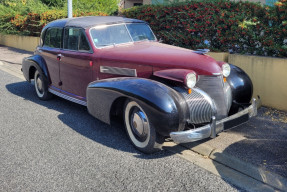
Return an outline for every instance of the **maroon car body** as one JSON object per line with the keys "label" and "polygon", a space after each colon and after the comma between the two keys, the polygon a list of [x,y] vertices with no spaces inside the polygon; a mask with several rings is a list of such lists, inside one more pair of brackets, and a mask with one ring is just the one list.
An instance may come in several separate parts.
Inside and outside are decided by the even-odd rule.
{"label": "maroon car body", "polygon": [[223,62],[219,62],[207,55],[205,50],[194,51],[161,43],[157,41],[148,24],[140,20],[117,17],[83,17],[53,21],[45,26],[41,35],[41,41],[34,55],[23,60],[23,73],[28,82],[34,79],[36,92],[39,99],[48,100],[54,94],[79,104],[86,105],[90,113],[97,118],[107,123],[111,122],[113,116],[123,116],[126,129],[130,139],[136,148],[149,154],[159,149],[164,137],[169,136],[176,142],[190,142],[209,137],[214,137],[224,129],[238,125],[256,114],[257,104],[254,98],[250,104],[252,93],[252,83],[247,75],[239,68]]}

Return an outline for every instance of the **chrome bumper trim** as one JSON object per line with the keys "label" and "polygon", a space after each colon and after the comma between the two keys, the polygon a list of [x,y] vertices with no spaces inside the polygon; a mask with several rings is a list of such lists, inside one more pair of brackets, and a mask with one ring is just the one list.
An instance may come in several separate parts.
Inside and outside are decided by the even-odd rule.
{"label": "chrome bumper trim", "polygon": [[[224,123],[238,118],[248,114],[248,120],[252,117],[257,115],[257,109],[259,106],[258,101],[254,98],[253,97],[251,105],[247,108],[235,114],[218,121],[217,122],[215,116],[212,117],[210,124],[194,129],[185,131],[173,132],[170,133],[170,137],[172,138],[175,143],[186,143],[196,141],[210,137],[212,138],[216,137],[216,134],[222,132],[224,129]],[[237,126],[236,124],[234,127]]]}

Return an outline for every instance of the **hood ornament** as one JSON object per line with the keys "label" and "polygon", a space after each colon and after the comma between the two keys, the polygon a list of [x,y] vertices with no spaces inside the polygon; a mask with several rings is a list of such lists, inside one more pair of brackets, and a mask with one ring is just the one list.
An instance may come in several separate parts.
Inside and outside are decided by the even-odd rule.
{"label": "hood ornament", "polygon": [[194,53],[202,55],[205,55],[209,52],[211,51],[208,49],[196,49],[198,50],[193,50],[193,54]]}

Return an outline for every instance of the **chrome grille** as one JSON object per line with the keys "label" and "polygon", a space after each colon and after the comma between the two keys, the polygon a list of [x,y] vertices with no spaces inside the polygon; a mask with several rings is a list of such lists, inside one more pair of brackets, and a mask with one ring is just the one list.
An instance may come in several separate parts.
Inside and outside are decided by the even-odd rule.
{"label": "chrome grille", "polygon": [[186,101],[188,105],[190,113],[190,122],[194,124],[196,124],[210,122],[212,115],[216,112],[213,110],[216,110],[212,101],[211,98],[207,98],[208,96],[209,95],[204,95],[204,93],[198,89],[192,89],[192,90],[191,94],[188,94],[186,89],[176,87],[175,90],[182,94]]}
{"label": "chrome grille", "polygon": [[223,82],[223,76],[199,76],[199,79],[196,85],[199,88],[208,94],[214,101],[217,110],[216,119],[222,119],[226,117],[228,113],[230,107],[231,101],[231,92],[230,88],[228,84]]}

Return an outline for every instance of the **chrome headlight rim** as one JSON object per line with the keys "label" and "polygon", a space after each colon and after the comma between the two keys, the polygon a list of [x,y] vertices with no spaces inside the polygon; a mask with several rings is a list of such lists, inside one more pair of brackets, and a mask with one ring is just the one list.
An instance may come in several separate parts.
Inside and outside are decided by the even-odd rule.
{"label": "chrome headlight rim", "polygon": [[195,86],[197,82],[197,77],[196,73],[192,72],[191,72],[187,74],[185,78],[185,84],[187,88],[191,88],[195,87]]}
{"label": "chrome headlight rim", "polygon": [[228,63],[224,63],[226,64],[223,64],[221,68],[222,68],[222,73],[224,77],[228,77],[230,75],[231,69],[230,65]]}

